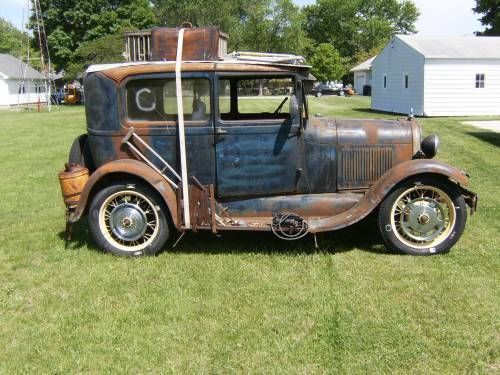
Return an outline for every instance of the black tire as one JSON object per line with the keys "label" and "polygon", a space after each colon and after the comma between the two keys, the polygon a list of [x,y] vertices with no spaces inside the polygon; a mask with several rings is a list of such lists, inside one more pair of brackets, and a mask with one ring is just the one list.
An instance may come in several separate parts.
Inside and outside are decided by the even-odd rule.
{"label": "black tire", "polygon": [[93,238],[98,247],[104,251],[117,255],[128,256],[155,255],[161,251],[171,236],[171,229],[166,207],[160,196],[150,187],[142,183],[135,183],[131,184],[118,183],[105,187],[96,194],[91,203],[88,215],[89,228]]}
{"label": "black tire", "polygon": [[87,134],[82,134],[75,139],[70,149],[68,160],[69,164],[78,164],[86,167],[92,173],[95,169],[95,165],[92,158],[89,146]]}
{"label": "black tire", "polygon": [[319,90],[318,92],[316,92],[315,96],[319,98],[320,96],[321,98],[322,94]]}
{"label": "black tire", "polygon": [[418,177],[404,182],[391,192],[384,200],[380,206],[378,218],[379,228],[383,239],[388,248],[394,251],[399,251],[411,255],[434,255],[448,252],[461,236],[464,230],[467,218],[467,209],[465,201],[455,184],[437,177]]}

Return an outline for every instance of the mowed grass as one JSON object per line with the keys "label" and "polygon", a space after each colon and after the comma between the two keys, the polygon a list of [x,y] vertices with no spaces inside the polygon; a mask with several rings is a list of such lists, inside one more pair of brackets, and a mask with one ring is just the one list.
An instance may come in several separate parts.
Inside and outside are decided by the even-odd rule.
{"label": "mowed grass", "polygon": [[[320,249],[315,250],[311,236],[297,242],[281,242],[269,234],[241,233],[218,236],[188,234],[178,247],[153,258],[126,259],[103,254],[92,245],[85,220],[75,228],[75,239],[68,250],[63,246],[64,210],[56,174],[63,166],[72,140],[86,129],[83,107],[66,107],[51,113],[0,112],[0,172],[0,373],[280,373],[500,373],[499,287],[500,207],[500,135],[462,125],[459,118],[421,119],[426,134],[437,132],[441,138],[440,159],[471,172],[473,189],[480,195],[479,211],[469,220],[463,237],[447,256],[413,257],[387,252],[382,245],[373,218],[348,229],[318,236]],[[341,117],[395,118],[391,115],[370,113],[367,98],[322,97],[310,99],[311,113]]]}

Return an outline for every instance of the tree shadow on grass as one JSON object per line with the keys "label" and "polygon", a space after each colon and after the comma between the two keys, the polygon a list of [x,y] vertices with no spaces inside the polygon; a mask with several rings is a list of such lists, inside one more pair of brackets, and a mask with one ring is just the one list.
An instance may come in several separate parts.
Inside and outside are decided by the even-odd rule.
{"label": "tree shadow on grass", "polygon": [[[187,232],[174,249],[169,245],[158,255],[160,256],[164,253],[191,254],[242,254],[246,253],[273,254],[292,256],[312,254],[320,252],[332,254],[346,252],[358,249],[364,251],[377,254],[395,254],[384,247],[375,219],[371,217],[347,228],[331,232],[317,234],[318,249],[315,245],[313,235],[309,234],[297,241],[285,241],[279,239],[269,232],[233,231],[221,231],[217,236],[207,231],[200,231],[196,233]],[[94,243],[90,234],[86,220],[81,220],[73,225],[73,239],[68,243],[67,250],[77,250],[85,247],[89,249],[102,252]],[[65,240],[65,232],[58,233],[61,240]],[[179,237],[179,233],[175,233],[175,240]]]}
{"label": "tree shadow on grass", "polygon": [[497,147],[500,147],[500,133],[492,132],[484,131],[486,132],[470,132],[466,133],[480,140],[491,144]]}

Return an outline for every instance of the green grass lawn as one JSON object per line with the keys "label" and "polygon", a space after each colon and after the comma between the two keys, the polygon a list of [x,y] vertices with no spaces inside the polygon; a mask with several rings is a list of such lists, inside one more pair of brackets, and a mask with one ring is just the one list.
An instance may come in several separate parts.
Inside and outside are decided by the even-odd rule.
{"label": "green grass lawn", "polygon": [[[442,145],[438,158],[471,172],[473,189],[480,195],[479,212],[469,219],[464,236],[447,256],[411,257],[384,251],[374,220],[367,220],[349,229],[318,236],[320,250],[315,249],[311,237],[292,243],[278,241],[270,234],[238,233],[215,237],[209,234],[189,235],[175,248],[152,258],[129,259],[102,254],[92,245],[85,220],[77,226],[71,249],[63,247],[64,211],[56,174],[63,166],[72,140],[85,130],[84,108],[74,107],[48,113],[0,112],[0,213],[0,373],[157,373],[164,372],[205,373],[500,373],[499,273],[500,269],[500,135],[460,124],[460,118],[421,119],[425,133],[439,133]],[[368,112],[369,102],[366,98],[311,97],[311,112],[329,116],[386,118],[395,116]]]}

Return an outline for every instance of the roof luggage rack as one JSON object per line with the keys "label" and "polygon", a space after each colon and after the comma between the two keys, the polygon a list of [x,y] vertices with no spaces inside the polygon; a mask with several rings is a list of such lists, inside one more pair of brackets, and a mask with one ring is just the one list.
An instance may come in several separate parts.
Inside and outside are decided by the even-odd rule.
{"label": "roof luggage rack", "polygon": [[270,53],[258,52],[246,52],[248,51],[237,52],[235,51],[225,56],[238,60],[252,61],[259,62],[274,63],[278,63],[296,65],[301,65],[305,63],[305,58],[299,55],[285,54]]}

